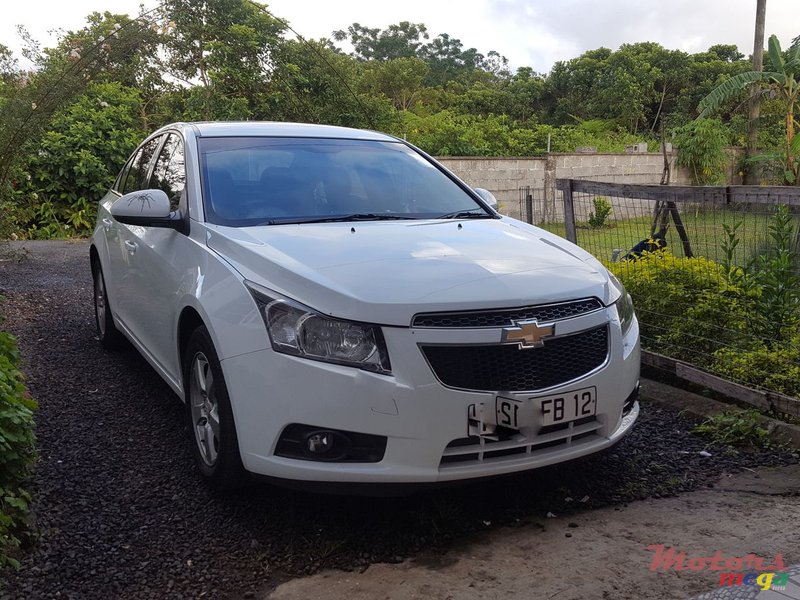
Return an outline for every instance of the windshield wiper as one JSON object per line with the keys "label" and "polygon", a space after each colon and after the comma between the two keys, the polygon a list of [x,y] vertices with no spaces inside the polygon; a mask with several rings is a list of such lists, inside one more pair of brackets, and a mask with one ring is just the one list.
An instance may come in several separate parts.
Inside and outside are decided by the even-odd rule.
{"label": "windshield wiper", "polygon": [[[485,218],[494,218],[492,214],[487,213],[481,209],[471,209],[469,210],[464,210],[456,211],[435,217],[437,219],[456,219]],[[474,212],[479,210],[481,212]]]}
{"label": "windshield wiper", "polygon": [[320,223],[335,222],[364,221],[399,220],[414,220],[416,217],[393,214],[361,213],[353,213],[353,214],[322,217],[298,218],[280,218],[272,219],[261,224],[263,225],[294,224]]}

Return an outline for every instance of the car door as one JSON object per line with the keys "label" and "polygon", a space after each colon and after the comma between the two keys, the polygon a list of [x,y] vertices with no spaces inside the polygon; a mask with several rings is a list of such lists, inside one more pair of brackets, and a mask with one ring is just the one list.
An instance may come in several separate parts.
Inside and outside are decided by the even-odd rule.
{"label": "car door", "polygon": [[[163,227],[128,227],[136,247],[134,252],[129,254],[130,279],[127,285],[129,297],[136,299],[129,307],[131,332],[160,367],[174,380],[179,379],[179,365],[177,359],[176,323],[178,308],[187,262],[193,254],[193,244],[185,232]],[[170,199],[172,211],[180,211],[188,224],[186,188],[185,148],[181,136],[177,133],[168,133],[154,163],[147,186],[148,189],[162,189]]]}
{"label": "car door", "polygon": [[163,136],[158,136],[145,142],[133,155],[122,172],[116,184],[116,190],[109,193],[101,204],[100,219],[108,251],[108,264],[103,271],[110,303],[118,320],[130,331],[131,325],[131,309],[136,303],[135,291],[131,284],[136,266],[134,259],[137,244],[136,233],[141,227],[125,225],[113,219],[110,213],[111,204],[122,195],[143,189],[148,181],[153,160],[157,150],[163,140]]}

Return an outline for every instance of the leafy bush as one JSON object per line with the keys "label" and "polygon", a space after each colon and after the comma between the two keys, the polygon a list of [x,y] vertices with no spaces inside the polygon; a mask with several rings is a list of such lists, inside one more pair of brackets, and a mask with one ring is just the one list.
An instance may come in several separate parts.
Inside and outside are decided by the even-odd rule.
{"label": "leafy bush", "polygon": [[797,270],[800,265],[800,254],[797,244],[800,234],[795,228],[793,217],[786,205],[779,205],[768,226],[770,244],[749,264],[747,269],[755,284],[761,288],[761,294],[756,298],[755,308],[768,338],[781,339],[789,332],[794,332],[800,320],[800,275]]}
{"label": "leafy bush", "polygon": [[673,139],[678,149],[677,164],[689,169],[694,183],[698,185],[715,185],[725,183],[725,170],[728,160],[724,150],[728,141],[726,132],[721,122],[716,119],[697,119],[674,130]]}
{"label": "leafy bush", "polygon": [[731,445],[745,445],[759,447],[770,446],[768,430],[761,423],[760,414],[756,409],[725,412],[709,417],[702,423],[693,428],[692,432],[710,435],[715,442]]}
{"label": "leafy bush", "polygon": [[735,381],[754,387],[766,389],[800,398],[800,333],[787,342],[778,345],[774,343],[770,346],[765,343],[760,343],[747,351],[740,351],[729,348],[720,349],[715,355],[711,369]]}
{"label": "leafy bush", "polygon": [[591,228],[600,228],[605,226],[606,220],[612,211],[612,207],[609,201],[603,197],[596,197],[593,199],[594,211],[590,213],[588,221]]}
{"label": "leafy bush", "polygon": [[800,397],[800,336],[797,326],[800,321],[800,279],[797,275],[796,234],[791,223],[791,216],[785,207],[779,207],[770,224],[771,245],[743,267],[735,265],[734,258],[739,242],[737,224],[726,228],[726,235],[721,244],[724,256],[722,265],[703,258],[678,258],[666,251],[644,253],[641,258],[609,265],[633,297],[640,323],[643,346],[649,350],[687,362],[743,384]]}
{"label": "leafy bush", "polygon": [[29,212],[28,234],[32,237],[47,238],[86,234],[94,226],[95,206],[113,182],[120,168],[143,136],[139,123],[139,93],[116,82],[90,85],[87,92],[62,113],[55,117],[50,130],[43,135],[36,152],[30,152],[28,162],[23,166],[15,189],[18,194],[26,197],[30,205]]}
{"label": "leafy bush", "polygon": [[35,459],[35,441],[33,415],[37,405],[27,394],[23,381],[23,376],[18,369],[19,355],[15,338],[6,332],[0,332],[0,568],[10,565],[18,568],[19,563],[12,555],[28,536],[27,519],[30,497],[23,487],[28,479],[31,467]]}
{"label": "leafy bush", "polygon": [[621,280],[632,297],[639,317],[643,344],[648,349],[702,366],[709,366],[713,361],[715,352],[725,347],[749,348],[758,341],[747,337],[749,318],[747,310],[750,300],[750,292],[729,283],[723,266],[704,258],[678,258],[666,250],[652,253],[646,252],[639,259],[608,265]]}

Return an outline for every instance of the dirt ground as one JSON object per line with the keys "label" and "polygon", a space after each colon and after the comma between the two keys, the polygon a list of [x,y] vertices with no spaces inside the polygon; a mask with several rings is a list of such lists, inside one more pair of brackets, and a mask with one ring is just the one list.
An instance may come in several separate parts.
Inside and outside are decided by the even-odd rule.
{"label": "dirt ground", "polygon": [[[536,525],[492,530],[489,523],[486,532],[457,550],[441,554],[429,554],[398,564],[377,564],[360,573],[328,570],[311,577],[287,581],[265,597],[270,600],[306,600],[317,597],[327,600],[439,600],[540,599],[649,599],[685,598],[717,588],[720,573],[709,571],[650,571],[654,551],[646,549],[650,545],[662,545],[686,552],[687,557],[713,556],[718,550],[731,559],[752,553],[770,560],[780,552],[787,567],[800,561],[800,466],[772,468],[725,477],[715,487],[670,498],[635,502],[625,506],[604,508],[564,518],[554,517]],[[800,598],[789,591],[781,598]]]}

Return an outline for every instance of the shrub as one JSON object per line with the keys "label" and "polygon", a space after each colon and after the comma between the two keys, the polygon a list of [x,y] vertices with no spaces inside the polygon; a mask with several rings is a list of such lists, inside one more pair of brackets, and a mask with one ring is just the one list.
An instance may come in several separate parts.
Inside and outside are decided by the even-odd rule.
{"label": "shrub", "polygon": [[44,238],[88,234],[94,225],[96,205],[111,185],[119,170],[143,135],[139,123],[140,98],[139,92],[116,83],[91,84],[85,93],[76,102],[54,118],[50,130],[45,133],[34,150],[29,150],[28,160],[22,166],[17,191],[27,197],[31,211],[28,234],[32,237]]}
{"label": "shrub", "polygon": [[761,318],[761,326],[768,338],[781,339],[789,332],[794,332],[800,320],[800,275],[797,271],[800,263],[800,253],[797,248],[798,232],[795,228],[793,216],[785,205],[779,205],[769,221],[769,246],[757,256],[747,269],[755,283],[761,290],[761,294],[757,297],[755,305],[756,312]]}
{"label": "shrub", "polygon": [[751,349],[743,352],[727,348],[719,350],[715,355],[711,369],[726,377],[749,386],[771,390],[795,397],[800,397],[800,334],[796,334],[794,338],[783,344],[768,346],[762,343]]}
{"label": "shrub", "polygon": [[30,497],[24,486],[30,475],[30,469],[35,459],[35,441],[33,415],[37,405],[26,393],[22,373],[18,370],[19,356],[15,338],[6,332],[0,332],[0,568],[10,565],[18,568],[19,562],[12,556],[30,534],[27,521]]}
{"label": "shrub", "polygon": [[674,130],[674,141],[678,149],[677,164],[689,169],[694,183],[698,185],[710,185],[723,184],[725,180],[725,168],[727,164],[727,157],[724,151],[728,141],[725,129],[721,122],[717,119],[699,118]]}
{"label": "shrub", "polygon": [[760,414],[756,409],[730,411],[708,417],[705,421],[693,428],[692,432],[710,435],[715,442],[731,445],[745,445],[757,447],[766,447],[770,445],[768,431],[761,423]]}
{"label": "shrub", "polygon": [[643,344],[647,349],[702,366],[710,365],[717,350],[730,346],[749,348],[756,342],[746,336],[749,318],[746,308],[750,300],[748,293],[741,288],[729,283],[723,266],[704,258],[678,258],[666,250],[652,253],[646,252],[639,259],[608,265],[621,280],[632,297],[639,317]]}
{"label": "shrub", "polygon": [[[684,361],[744,384],[800,397],[800,336],[795,325],[798,321],[796,296],[786,288],[791,277],[782,251],[769,252],[743,269],[732,264],[731,257],[738,243],[735,236],[736,225],[725,243],[728,247],[725,265],[702,258],[679,258],[666,251],[644,253],[641,258],[608,265],[624,284],[633,298],[640,324],[642,344],[646,349]],[[783,258],[773,265],[774,256]]]}
{"label": "shrub", "polygon": [[603,197],[596,197],[593,199],[594,211],[590,212],[588,222],[591,228],[600,228],[605,226],[606,220],[612,211],[612,207],[609,201]]}

